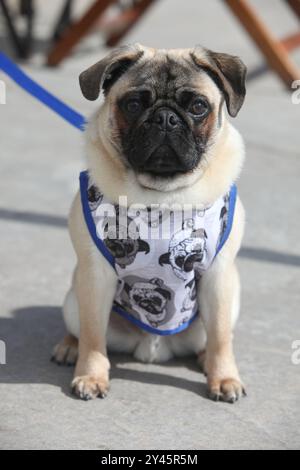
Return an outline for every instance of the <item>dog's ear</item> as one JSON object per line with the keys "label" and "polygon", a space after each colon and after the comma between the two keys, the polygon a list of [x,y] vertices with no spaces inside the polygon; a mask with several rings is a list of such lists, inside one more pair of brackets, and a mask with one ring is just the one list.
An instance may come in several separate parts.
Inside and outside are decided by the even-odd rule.
{"label": "dog's ear", "polygon": [[167,252],[163,254],[159,257],[159,262],[160,266],[163,266],[165,264],[170,264],[170,254],[171,253]]}
{"label": "dog's ear", "polygon": [[138,240],[139,247],[138,251],[141,252],[145,252],[147,255],[150,251],[150,248],[148,243],[141,239]]}
{"label": "dog's ear", "polygon": [[136,62],[143,54],[142,46],[138,44],[134,44],[132,45],[122,46],[114,50],[104,58],[81,73],[79,77],[80,88],[84,97],[89,100],[93,101],[97,99],[102,88],[105,94],[107,94],[109,90],[119,77],[128,70],[130,66]]}
{"label": "dog's ear", "polygon": [[208,73],[208,74],[214,81],[224,96],[226,103],[228,112],[233,118],[237,115],[244,101],[245,95],[246,93],[245,84],[247,69],[245,65],[239,57],[223,53],[216,52],[198,46],[191,52],[191,56],[195,64]]}

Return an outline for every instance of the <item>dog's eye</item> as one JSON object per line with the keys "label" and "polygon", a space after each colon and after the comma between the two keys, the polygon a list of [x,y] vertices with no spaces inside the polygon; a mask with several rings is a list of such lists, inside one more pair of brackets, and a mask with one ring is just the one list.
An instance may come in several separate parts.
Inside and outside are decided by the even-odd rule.
{"label": "dog's eye", "polygon": [[140,111],[141,107],[141,103],[138,99],[134,98],[136,99],[131,99],[127,101],[125,106],[127,111],[131,114],[135,114]]}
{"label": "dog's eye", "polygon": [[209,107],[206,101],[203,100],[198,98],[192,102],[189,108],[189,111],[194,115],[198,117],[202,117],[208,113]]}

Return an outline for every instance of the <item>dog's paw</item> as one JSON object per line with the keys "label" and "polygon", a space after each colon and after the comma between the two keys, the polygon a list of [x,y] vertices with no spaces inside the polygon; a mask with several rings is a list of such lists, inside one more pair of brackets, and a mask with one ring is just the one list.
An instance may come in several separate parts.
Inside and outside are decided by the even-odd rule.
{"label": "dog's paw", "polygon": [[97,397],[103,398],[107,395],[109,387],[109,382],[106,378],[89,376],[90,375],[81,376],[75,377],[71,384],[72,392],[76,396],[85,401],[93,399]]}
{"label": "dog's paw", "polygon": [[78,356],[78,339],[71,335],[67,335],[62,341],[55,346],[52,354],[51,361],[56,363],[59,365],[65,365],[70,366],[75,364]]}
{"label": "dog's paw", "polygon": [[246,392],[244,387],[242,383],[237,379],[231,378],[226,378],[228,379],[216,380],[212,381],[208,386],[209,390],[208,394],[209,398],[215,401],[222,401],[233,404],[243,396],[246,396]]}

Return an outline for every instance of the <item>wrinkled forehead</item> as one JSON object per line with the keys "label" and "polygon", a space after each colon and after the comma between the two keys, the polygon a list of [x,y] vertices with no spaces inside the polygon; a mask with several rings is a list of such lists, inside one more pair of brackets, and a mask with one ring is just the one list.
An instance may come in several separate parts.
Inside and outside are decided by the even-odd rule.
{"label": "wrinkled forehead", "polygon": [[207,97],[210,102],[218,103],[220,100],[220,92],[214,82],[207,73],[194,63],[190,55],[190,50],[182,49],[177,49],[173,50],[147,50],[146,54],[123,75],[121,80],[116,85],[116,96],[120,98],[123,94],[140,89],[151,89],[155,94],[156,98],[172,99],[181,90],[188,89],[192,90]]}

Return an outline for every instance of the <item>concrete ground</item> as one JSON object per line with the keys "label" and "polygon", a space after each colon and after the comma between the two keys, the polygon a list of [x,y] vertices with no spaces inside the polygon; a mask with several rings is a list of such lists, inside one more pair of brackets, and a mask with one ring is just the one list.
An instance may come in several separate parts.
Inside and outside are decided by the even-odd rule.
{"label": "concrete ground", "polygon": [[[82,149],[82,135],[31,98],[3,75],[7,88],[7,105],[0,105],[1,161],[0,196],[1,282],[0,339],[5,341],[7,349],[7,364],[0,367],[0,449],[295,449],[300,447],[300,366],[292,362],[293,342],[300,339],[299,291],[300,269],[300,197],[299,188],[300,166],[300,105],[292,104],[291,95],[271,72],[249,83],[246,103],[235,123],[246,139],[247,159],[238,189],[247,210],[246,234],[238,262],[242,281],[242,310],[235,338],[235,349],[242,378],[247,385],[248,397],[233,405],[211,402],[206,397],[205,379],[199,372],[193,359],[158,365],[137,364],[131,357],[112,356],[111,392],[106,399],[84,402],[74,399],[68,391],[73,369],[59,367],[49,361],[52,348],[64,333],[61,311],[62,300],[69,285],[74,258],[66,227],[67,212],[76,189],[79,170],[85,166]],[[262,63],[262,58],[222,2],[160,0],[126,39],[160,47],[191,46],[199,42],[213,49],[236,53],[242,57],[251,70]],[[59,69],[49,70],[40,66],[40,55],[35,56],[25,69],[37,80],[86,116],[95,107],[80,96],[77,80],[78,73],[106,52],[99,46],[100,38],[94,34]],[[284,35],[298,24],[281,1],[253,2],[277,35]],[[37,30],[40,52],[45,48],[44,38],[60,2],[54,1],[41,8]],[[0,28],[0,44],[7,52],[11,52],[4,39],[3,24]],[[294,56],[300,65],[299,53]]]}

